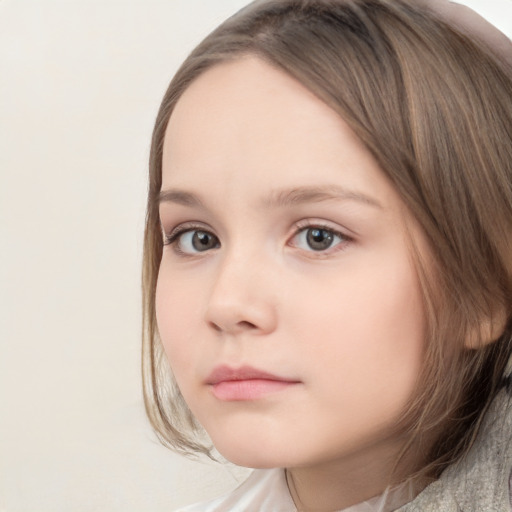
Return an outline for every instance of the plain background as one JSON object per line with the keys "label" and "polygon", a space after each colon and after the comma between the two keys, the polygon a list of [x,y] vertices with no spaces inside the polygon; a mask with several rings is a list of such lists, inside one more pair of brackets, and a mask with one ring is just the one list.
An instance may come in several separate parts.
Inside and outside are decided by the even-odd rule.
{"label": "plain background", "polygon": [[[172,75],[187,53],[219,22],[245,4],[247,0],[0,0],[0,457],[0,512],[121,511],[169,512],[180,505],[214,496],[236,486],[247,470],[203,462],[190,462],[159,446],[144,416],[140,384],[140,271],[148,157],[150,136],[158,105]],[[467,0],[508,34],[512,35],[512,0]]]}

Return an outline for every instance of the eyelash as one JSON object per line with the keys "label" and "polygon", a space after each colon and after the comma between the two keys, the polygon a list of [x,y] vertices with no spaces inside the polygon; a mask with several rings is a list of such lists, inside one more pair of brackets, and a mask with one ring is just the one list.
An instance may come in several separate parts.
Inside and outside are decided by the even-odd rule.
{"label": "eyelash", "polygon": [[210,234],[211,236],[215,236],[207,229],[202,226],[193,224],[183,224],[173,229],[169,235],[164,234],[164,245],[173,246],[174,251],[180,256],[187,257],[193,256],[194,255],[184,252],[180,247],[179,238],[185,234],[191,232],[198,231]]}
{"label": "eyelash", "polygon": [[294,239],[301,233],[311,229],[316,229],[325,231],[339,238],[340,242],[324,250],[316,251],[312,249],[309,252],[316,255],[316,257],[327,256],[333,252],[337,252],[345,249],[347,243],[352,242],[353,238],[342,232],[331,227],[321,222],[317,222],[306,220],[306,221],[297,222],[295,230],[290,240]]}
{"label": "eyelash", "polygon": [[[302,221],[297,224],[294,232],[290,239],[291,240],[295,239],[299,234],[310,229],[316,229],[325,231],[341,240],[333,247],[331,246],[324,250],[315,251],[315,250],[306,251],[317,255],[318,256],[326,255],[331,252],[336,252],[345,249],[345,245],[354,240],[349,236],[320,222]],[[184,251],[180,248],[179,240],[184,234],[196,231],[205,233],[218,239],[212,232],[200,225],[190,224],[191,225],[183,224],[172,230],[170,234],[164,234],[164,245],[173,246],[174,251],[180,256],[187,257],[192,257],[197,254],[201,254],[201,251],[192,254]],[[203,252],[209,252],[208,249]]]}

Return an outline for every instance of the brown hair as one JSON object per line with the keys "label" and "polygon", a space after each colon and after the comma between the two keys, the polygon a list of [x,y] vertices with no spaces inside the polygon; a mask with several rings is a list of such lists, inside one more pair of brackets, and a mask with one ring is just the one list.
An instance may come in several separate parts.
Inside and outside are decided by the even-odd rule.
{"label": "brown hair", "polygon": [[422,472],[436,477],[445,466],[463,455],[474,440],[483,416],[500,387],[512,344],[512,70],[483,44],[474,41],[424,7],[400,0],[257,0],[221,25],[192,52],[171,82],[160,108],[153,133],[143,266],[144,314],[143,369],[145,406],[152,425],[163,443],[181,452],[210,452],[201,440],[201,431],[183,400],[171,374],[157,332],[154,298],[162,247],[157,200],[161,185],[162,152],[165,129],[178,99],[194,79],[218,63],[252,53],[301,82],[342,117],[372,153],[423,230],[430,247],[429,261],[417,250],[416,254],[428,320],[428,335],[423,376],[419,377],[418,392],[405,413],[401,428],[407,433],[410,445],[423,454]]}

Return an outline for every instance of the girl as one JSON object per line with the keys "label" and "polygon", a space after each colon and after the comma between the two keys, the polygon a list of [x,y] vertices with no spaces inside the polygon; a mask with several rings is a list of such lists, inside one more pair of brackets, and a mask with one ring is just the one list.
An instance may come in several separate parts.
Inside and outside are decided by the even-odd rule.
{"label": "girl", "polygon": [[234,463],[257,469],[233,494],[185,510],[267,512],[351,510],[456,511],[509,511],[508,481],[512,458],[507,365],[512,345],[512,71],[507,58],[510,48],[497,32],[453,22],[448,5],[392,0],[259,0],[229,19],[201,43],[178,71],[163,100],[153,134],[144,260],[144,385],[148,416],[162,441],[178,451],[211,453],[202,433],[204,429],[220,453]]}

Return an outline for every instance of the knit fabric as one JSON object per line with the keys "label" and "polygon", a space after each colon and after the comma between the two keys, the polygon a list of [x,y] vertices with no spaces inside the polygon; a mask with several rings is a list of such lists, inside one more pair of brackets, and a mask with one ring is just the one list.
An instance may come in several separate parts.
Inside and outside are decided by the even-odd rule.
{"label": "knit fabric", "polygon": [[479,435],[473,447],[463,460],[447,468],[438,480],[431,484],[410,503],[398,509],[399,512],[508,512],[512,511],[510,492],[510,482],[512,463],[512,401],[509,385],[500,391],[488,412]]}

